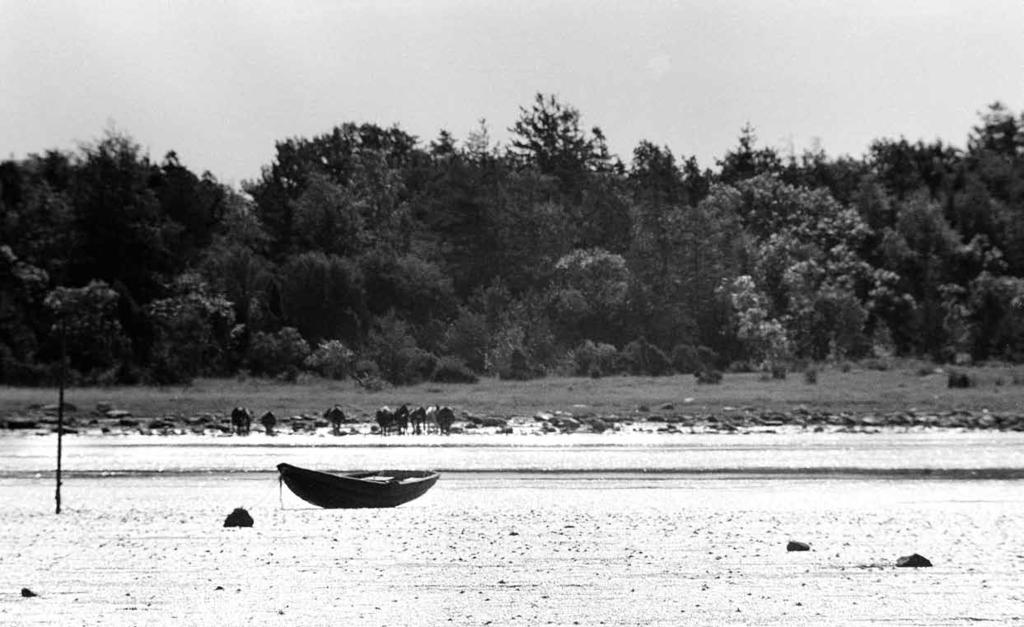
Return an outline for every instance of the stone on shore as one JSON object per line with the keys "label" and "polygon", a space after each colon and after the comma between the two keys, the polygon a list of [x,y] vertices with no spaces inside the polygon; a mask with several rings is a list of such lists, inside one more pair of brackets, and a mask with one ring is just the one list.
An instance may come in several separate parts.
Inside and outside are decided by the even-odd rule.
{"label": "stone on shore", "polygon": [[802,542],[790,540],[787,544],[786,551],[810,551],[810,544]]}
{"label": "stone on shore", "polygon": [[6,428],[14,430],[17,429],[34,429],[38,428],[38,421],[30,419],[15,418],[7,420],[5,424]]}
{"label": "stone on shore", "polygon": [[899,557],[896,563],[896,567],[932,567],[932,563],[927,558],[915,553],[908,556]]}
{"label": "stone on shore", "polygon": [[235,508],[227,517],[224,522],[224,527],[253,527],[254,521],[250,514],[243,508]]}
{"label": "stone on shore", "polygon": [[23,587],[21,590],[21,596],[25,598],[35,597],[39,595],[36,593],[31,590],[27,588]]}

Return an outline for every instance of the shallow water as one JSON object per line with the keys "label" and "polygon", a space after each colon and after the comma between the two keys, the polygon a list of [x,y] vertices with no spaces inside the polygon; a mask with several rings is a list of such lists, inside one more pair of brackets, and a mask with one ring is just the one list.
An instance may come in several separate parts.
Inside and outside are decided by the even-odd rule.
{"label": "shallow water", "polygon": [[[532,436],[488,436],[484,435],[383,437],[377,436],[285,436],[272,438],[257,434],[247,437],[161,436],[69,436],[64,438],[64,469],[70,473],[195,472],[245,472],[272,471],[280,461],[325,470],[388,468],[431,468],[442,471],[515,470],[553,471],[744,472],[874,472],[897,471],[994,470],[1019,471],[1024,468],[1024,433],[927,431],[906,433],[888,432],[871,434],[811,433],[712,435],[594,434]],[[52,471],[55,464],[56,436],[14,435],[0,438],[0,477]]]}
{"label": "shallow water", "polygon": [[[0,437],[0,624],[324,624],[607,625],[897,623],[922,625],[1024,621],[1024,482],[1008,471],[1020,468],[1024,439],[1012,434],[936,433],[912,434],[815,434],[630,438],[561,436],[513,440],[456,438],[422,447],[344,438],[342,447],[332,438],[282,439],[267,447],[263,437],[180,440],[173,438],[69,438],[63,515],[53,515],[52,437]],[[323,510],[310,507],[279,487],[273,467],[280,460],[324,469],[418,465],[448,469],[433,490],[417,500],[392,510]],[[236,506],[245,506],[257,521],[253,529],[223,529],[223,518]],[[932,569],[895,569],[895,558],[917,551],[933,561]],[[789,538],[811,543],[810,553],[786,553]],[[969,470],[994,469],[984,480],[972,479]],[[41,594],[36,599],[19,598],[23,585]]]}

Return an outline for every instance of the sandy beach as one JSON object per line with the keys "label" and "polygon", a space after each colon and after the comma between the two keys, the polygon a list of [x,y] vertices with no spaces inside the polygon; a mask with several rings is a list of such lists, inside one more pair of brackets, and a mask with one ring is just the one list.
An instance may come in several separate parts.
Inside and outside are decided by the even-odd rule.
{"label": "sandy beach", "polygon": [[[63,514],[53,515],[52,437],[0,437],[0,624],[80,624],[495,625],[779,624],[892,623],[925,625],[1024,621],[1024,484],[1016,475],[1024,442],[1019,434],[933,432],[926,434],[763,436],[684,436],[641,439],[462,440],[381,446],[378,439],[328,446],[297,440],[272,445],[252,439],[178,441],[156,438],[68,438]],[[444,468],[442,480],[422,498],[391,510],[320,510],[279,489],[272,467],[281,460],[324,469],[395,466]],[[224,529],[223,518],[238,505],[246,507],[256,520],[252,529]],[[932,560],[933,569],[895,568],[897,557],[917,552]],[[811,552],[786,552],[790,538],[810,543]],[[21,599],[22,586],[40,595]]]}

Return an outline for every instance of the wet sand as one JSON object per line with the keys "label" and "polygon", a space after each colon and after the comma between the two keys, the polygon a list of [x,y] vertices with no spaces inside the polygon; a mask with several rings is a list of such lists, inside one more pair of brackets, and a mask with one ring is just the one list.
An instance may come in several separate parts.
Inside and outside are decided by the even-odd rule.
{"label": "wet sand", "polygon": [[[172,471],[137,473],[135,453],[119,459],[122,476],[71,475],[64,489],[65,513],[53,515],[53,478],[30,474],[44,447],[1,439],[0,484],[0,624],[267,624],[298,625],[507,624],[608,625],[889,623],[931,625],[991,621],[1004,624],[1024,620],[1024,482],[1017,479],[936,479],[920,474],[893,478],[880,470],[877,475],[721,474],[714,468],[732,466],[739,450],[759,448],[749,441],[703,451],[705,472],[643,472],[651,451],[619,450],[620,472],[601,470],[560,449],[530,453],[540,465],[568,458],[581,468],[539,472],[479,471],[488,456],[498,461],[514,454],[501,447],[457,449],[397,448],[401,460],[470,457],[465,469],[447,473],[425,497],[392,510],[319,510],[278,489],[274,473],[197,467],[233,455],[233,447],[207,447],[176,454],[173,447],[145,450],[147,459]],[[998,438],[951,460],[976,458],[994,467],[1012,466],[1011,447]],[[252,529],[222,529],[223,518],[236,506],[246,506],[256,521]],[[283,454],[280,448],[248,447],[245,465],[268,467]],[[759,453],[766,467],[774,454],[802,467],[800,442]],[[933,560],[931,569],[894,568],[896,557],[916,552]],[[866,458],[872,440],[851,440],[831,444]],[[811,543],[810,552],[786,553],[789,538]],[[952,451],[967,447],[954,436],[942,446]],[[293,459],[325,452],[299,446]],[[20,588],[29,587],[41,596],[21,599]],[[368,455],[358,447],[339,452]]]}

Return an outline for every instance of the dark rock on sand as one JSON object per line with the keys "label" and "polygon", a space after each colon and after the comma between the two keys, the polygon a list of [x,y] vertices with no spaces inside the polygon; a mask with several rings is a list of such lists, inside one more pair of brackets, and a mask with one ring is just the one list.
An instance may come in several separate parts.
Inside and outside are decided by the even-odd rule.
{"label": "dark rock on sand", "polygon": [[31,590],[27,588],[23,587],[21,590],[21,596],[27,598],[39,596],[37,594]]}
{"label": "dark rock on sand", "polygon": [[307,432],[315,432],[316,427],[312,422],[308,422],[298,417],[292,417],[291,428],[293,433]]}
{"label": "dark rock on sand", "polygon": [[570,416],[556,416],[551,419],[551,423],[560,430],[566,432],[570,432],[578,430],[581,426],[581,422]]}
{"label": "dark rock on sand", "polygon": [[612,427],[604,420],[597,417],[591,417],[580,420],[589,427],[592,432],[601,433]]}
{"label": "dark rock on sand", "polygon": [[250,514],[243,508],[235,508],[227,517],[224,523],[224,527],[253,527],[254,521]]}
{"label": "dark rock on sand", "polygon": [[786,551],[810,551],[810,545],[806,543],[797,541],[790,540],[787,544]]}
{"label": "dark rock on sand", "polygon": [[38,421],[29,419],[8,419],[5,426],[9,429],[36,429],[38,426]]}
{"label": "dark rock on sand", "polygon": [[470,416],[468,419],[471,423],[479,427],[495,428],[502,429],[507,426],[507,420],[501,417],[489,416]]}
{"label": "dark rock on sand", "polygon": [[899,557],[895,565],[898,567],[932,567],[932,563],[926,558],[916,553],[911,555]]}

